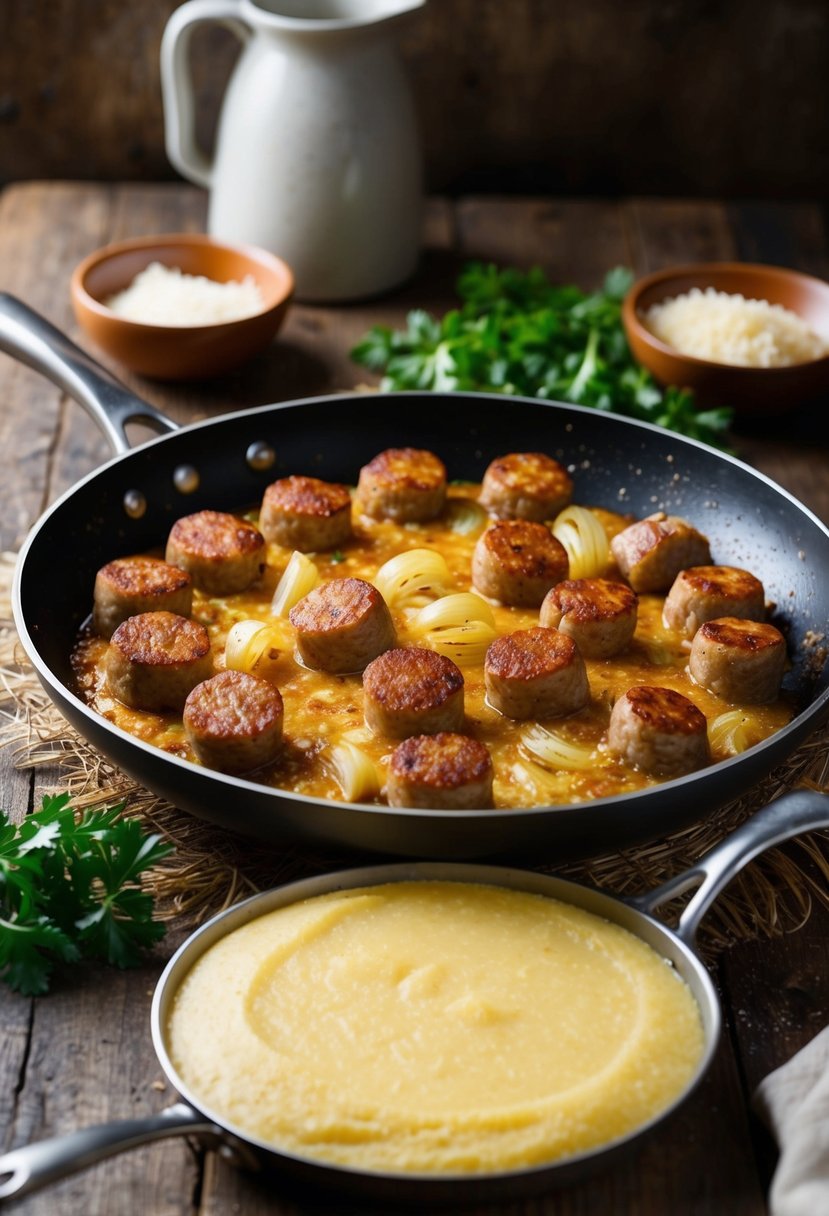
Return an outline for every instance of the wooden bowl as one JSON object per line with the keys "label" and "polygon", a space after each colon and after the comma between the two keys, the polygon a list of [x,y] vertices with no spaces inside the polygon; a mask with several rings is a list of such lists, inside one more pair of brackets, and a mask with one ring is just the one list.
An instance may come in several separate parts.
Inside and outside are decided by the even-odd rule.
{"label": "wooden bowl", "polygon": [[661,384],[692,388],[700,407],[728,405],[745,414],[773,414],[829,393],[829,355],[789,367],[761,368],[726,365],[682,354],[658,339],[645,327],[641,316],[653,305],[696,288],[712,287],[716,290],[779,304],[799,315],[820,338],[829,343],[829,283],[789,269],[746,263],[705,263],[664,269],[636,281],[623,302],[622,319],[633,355]]}
{"label": "wooden bowl", "polygon": [[[71,280],[71,296],[76,319],[99,347],[133,371],[149,377],[173,380],[203,379],[229,371],[268,345],[281,325],[294,289],[294,276],[286,262],[257,247],[228,245],[202,234],[172,234],[137,238],[111,244],[89,255],[76,267]],[[252,276],[264,301],[262,310],[242,319],[205,325],[179,326],[147,324],[125,319],[106,306],[105,301],[128,286],[152,261],[180,269],[184,274],[201,275],[218,282],[239,281]]]}

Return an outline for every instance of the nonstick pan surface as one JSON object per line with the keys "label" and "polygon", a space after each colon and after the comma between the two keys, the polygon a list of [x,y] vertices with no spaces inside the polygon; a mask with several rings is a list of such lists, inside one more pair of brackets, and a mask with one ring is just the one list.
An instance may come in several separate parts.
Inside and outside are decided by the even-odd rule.
{"label": "nonstick pan surface", "polygon": [[[20,638],[50,696],[81,735],[138,781],[183,809],[230,829],[273,841],[297,838],[352,849],[409,856],[457,858],[528,854],[548,858],[581,856],[665,835],[743,793],[784,759],[829,713],[829,673],[809,640],[829,632],[829,531],[812,513],[775,483],[730,456],[656,427],[572,405],[473,394],[403,393],[345,395],[275,404],[187,426],[115,458],[69,490],[36,525],[19,559],[14,604]],[[688,518],[709,537],[715,561],[744,567],[759,576],[776,607],[775,622],[787,633],[792,664],[783,684],[799,707],[793,723],[755,748],[726,762],[648,790],[573,806],[463,812],[415,810],[345,804],[301,796],[198,767],[134,739],[96,714],[73,692],[70,654],[79,628],[90,612],[95,571],[112,558],[160,546],[176,518],[204,508],[235,510],[258,503],[269,482],[295,472],[353,484],[361,465],[385,447],[407,445],[434,449],[445,462],[451,478],[479,480],[489,460],[510,450],[543,450],[573,469],[575,501],[641,517],[659,509]],[[108,380],[96,395],[116,394],[117,408],[137,416],[153,410]],[[26,360],[58,378],[29,354]],[[74,381],[64,376],[60,382],[75,392]]]}
{"label": "nonstick pan surface", "polygon": [[[427,862],[364,867],[303,880],[257,895],[217,915],[185,941],[167,965],[155,990],[151,1018],[153,1044],[169,1083],[185,1100],[145,1120],[104,1125],[14,1150],[0,1158],[0,1201],[23,1195],[108,1156],[165,1136],[193,1134],[222,1145],[239,1164],[276,1170],[301,1184],[336,1190],[338,1194],[392,1202],[400,1206],[449,1201],[494,1201],[538,1192],[572,1182],[620,1159],[686,1100],[707,1071],[717,1046],[721,1028],[721,1012],[713,983],[695,950],[696,931],[703,916],[725,886],[745,865],[767,849],[790,838],[829,825],[829,796],[801,789],[770,803],[686,871],[652,892],[627,900],[556,877],[501,867]],[[228,933],[275,909],[329,892],[393,882],[420,880],[474,882],[534,893],[570,904],[618,925],[639,938],[665,959],[687,984],[700,1010],[704,1047],[693,1076],[667,1109],[619,1139],[573,1156],[532,1167],[479,1174],[403,1174],[351,1168],[284,1152],[232,1125],[204,1106],[179,1076],[169,1054],[167,1030],[172,1003],[185,976],[204,953]],[[696,886],[674,932],[654,916],[654,910]]]}

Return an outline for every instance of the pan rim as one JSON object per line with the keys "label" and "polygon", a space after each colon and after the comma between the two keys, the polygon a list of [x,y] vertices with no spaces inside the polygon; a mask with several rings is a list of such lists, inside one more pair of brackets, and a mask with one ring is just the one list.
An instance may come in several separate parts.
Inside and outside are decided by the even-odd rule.
{"label": "pan rim", "polygon": [[[295,880],[261,891],[217,913],[186,938],[170,958],[154,988],[150,1019],[152,1043],[161,1067],[177,1093],[196,1111],[236,1139],[262,1153],[328,1174],[330,1184],[343,1174],[362,1180],[407,1185],[421,1191],[433,1188],[461,1189],[476,1185],[518,1184],[523,1181],[552,1182],[557,1175],[579,1170],[607,1155],[611,1157],[667,1119],[690,1098],[710,1069],[722,1035],[722,1009],[713,980],[699,955],[662,921],[603,889],[523,868],[474,863],[419,860],[353,867]],[[704,1049],[691,1078],[669,1105],[626,1134],[582,1152],[536,1165],[485,1172],[400,1172],[358,1168],[292,1152],[254,1137],[205,1106],[181,1079],[166,1048],[164,1018],[186,974],[212,945],[260,914],[254,910],[264,903],[262,913],[328,892],[397,881],[425,881],[441,879],[505,887],[568,902],[548,889],[573,891],[589,902],[596,901],[649,927],[676,950],[702,990],[704,1003],[693,990],[691,995],[699,1011],[704,1037]],[[690,989],[687,979],[680,974],[673,960],[638,932],[612,917],[604,917],[645,942]],[[585,909],[586,903],[574,899],[572,905]]]}
{"label": "pan rim", "polygon": [[[351,810],[360,814],[392,816],[395,820],[430,819],[468,823],[518,816],[523,818],[576,811],[584,802],[550,804],[528,807],[457,810],[395,808],[371,803],[351,803],[335,799],[323,799],[217,772],[157,749],[99,716],[51,671],[28,628],[22,606],[22,583],[28,555],[48,521],[82,488],[107,470],[128,462],[132,456],[171,442],[179,436],[236,423],[240,419],[258,419],[283,410],[362,399],[366,394],[345,392],[271,403],[192,422],[174,431],[155,436],[124,453],[116,454],[68,488],[34,523],[18,555],[12,589],[13,617],[20,641],[41,682],[71,704],[76,713],[147,756],[162,759],[187,773],[207,773],[230,790],[242,789],[279,800],[286,799],[306,805]],[[712,774],[720,775],[783,744],[792,733],[806,738],[818,725],[823,714],[829,711],[829,686],[780,730],[745,752],[675,779],[630,792],[589,800],[590,808],[625,807],[632,799],[650,801],[694,782],[704,785]],[[789,502],[829,543],[829,528],[802,502],[771,478],[738,458],[700,441],[646,422],[609,411],[601,411],[601,416],[626,430],[639,430],[703,452],[707,456],[736,467]],[[478,401],[491,405],[499,399],[489,393],[431,393],[407,390],[390,394],[377,394],[377,398],[430,399],[437,397]],[[515,396],[507,401],[595,419],[597,410],[565,402]]]}
{"label": "pan rim", "polygon": [[[121,453],[116,453],[72,484],[41,514],[32,526],[24,546],[63,502],[95,477],[117,464],[127,462],[131,456],[171,442],[179,436],[234,423],[244,418],[260,418],[279,411],[355,400],[421,399],[472,400],[492,405],[503,404],[527,405],[554,412],[573,413],[582,417],[608,419],[626,429],[640,430],[700,451],[739,468],[786,498],[810,519],[829,538],[829,527],[791,492],[767,475],[731,453],[694,438],[655,424],[615,412],[552,399],[480,392],[428,390],[392,390],[371,394],[356,390],[264,403],[193,421],[153,436]],[[148,403],[136,396],[136,418]]]}

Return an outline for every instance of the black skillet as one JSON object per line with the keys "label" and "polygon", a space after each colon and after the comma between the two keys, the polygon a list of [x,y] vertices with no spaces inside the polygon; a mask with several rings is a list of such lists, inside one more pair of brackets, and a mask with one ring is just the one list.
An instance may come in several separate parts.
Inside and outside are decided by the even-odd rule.
{"label": "black skillet", "polygon": [[[185,810],[222,826],[273,841],[298,838],[364,851],[449,858],[531,854],[538,858],[586,855],[667,834],[745,792],[800,744],[829,713],[829,672],[808,639],[829,632],[829,531],[815,516],[775,483],[731,457],[662,429],[576,406],[473,394],[350,394],[265,406],[181,428],[133,395],[49,324],[10,296],[0,299],[0,347],[51,378],[92,412],[119,454],[63,495],[35,526],[19,558],[13,609],[20,638],[48,694],[82,736],[138,781]],[[579,805],[491,811],[426,811],[348,804],[302,796],[210,771],[146,745],[98,716],[74,692],[69,658],[78,629],[90,611],[95,571],[113,557],[157,547],[177,517],[203,508],[234,510],[259,501],[267,483],[293,472],[353,483],[361,465],[385,447],[404,445],[432,448],[445,460],[451,477],[479,480],[489,460],[509,450],[544,450],[573,468],[576,501],[642,516],[660,509],[687,517],[709,537],[715,561],[745,567],[761,578],[788,638],[792,664],[784,683],[798,707],[791,725],[738,757],[651,789]],[[129,451],[123,425],[139,418],[171,432]]]}
{"label": "black skillet", "polygon": [[[575,1181],[622,1158],[688,1098],[708,1069],[717,1046],[721,1027],[721,1012],[714,986],[695,948],[696,931],[708,907],[740,869],[765,850],[792,837],[829,825],[829,796],[798,789],[769,804],[686,871],[655,890],[627,900],[562,879],[518,869],[453,863],[411,863],[365,867],[312,878],[259,894],[217,915],[183,943],[166,967],[155,989],[151,1018],[153,1045],[168,1082],[184,1099],[157,1114],[138,1120],[100,1125],[16,1149],[0,1157],[0,1203],[18,1198],[115,1154],[171,1135],[193,1135],[221,1148],[235,1163],[292,1177],[301,1186],[321,1186],[345,1195],[426,1209],[429,1203],[491,1201],[535,1193]],[[405,1174],[364,1170],[331,1164],[283,1151],[233,1126],[203,1104],[180,1077],[168,1051],[168,1020],[177,989],[198,958],[223,936],[274,909],[328,892],[389,882],[428,879],[480,883],[527,891],[574,905],[618,925],[643,940],[669,963],[687,984],[698,1005],[703,1031],[703,1050],[692,1078],[669,1107],[614,1142],[551,1163],[487,1174]],[[682,914],[675,932],[653,917],[654,909],[693,887],[697,888]]]}

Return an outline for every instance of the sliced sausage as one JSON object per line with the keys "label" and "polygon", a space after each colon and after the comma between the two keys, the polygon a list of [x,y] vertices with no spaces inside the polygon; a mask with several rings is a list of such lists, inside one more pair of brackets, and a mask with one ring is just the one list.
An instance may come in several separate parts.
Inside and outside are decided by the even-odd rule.
{"label": "sliced sausage", "polygon": [[394,648],[386,651],[373,660],[366,668],[363,676],[364,712],[367,725],[378,734],[400,739],[415,735],[461,730],[464,718],[464,680],[461,672],[454,662],[432,650],[416,648]]}
{"label": "sliced sausage", "polygon": [[289,617],[297,632],[297,647],[302,661],[309,667],[336,673],[359,673],[378,655],[396,644],[395,630],[388,607],[377,589],[369,583],[353,577],[326,582],[313,590],[291,609]]}
{"label": "sliced sausage", "polygon": [[351,537],[351,496],[346,486],[304,476],[291,476],[272,483],[265,491],[259,517],[259,527],[266,540],[284,547],[305,552],[318,552],[339,546]]}
{"label": "sliced sausage", "polygon": [[210,594],[223,595],[243,591],[256,579],[265,567],[265,541],[258,529],[248,522],[231,514],[206,510],[177,520],[170,532],[166,549],[166,560],[190,573],[197,588]]}
{"label": "sliced sausage", "polygon": [[638,596],[627,584],[601,579],[588,578],[561,582],[547,594],[541,606],[540,623],[544,627],[557,628],[574,639],[583,657],[595,659],[606,659],[622,651],[634,636],[637,620]]}
{"label": "sliced sausage", "polygon": [[727,701],[739,704],[757,704],[773,701],[778,695],[786,661],[786,646],[784,636],[771,624],[730,617],[724,617],[703,623],[692,640],[689,662],[689,672],[697,683]]}
{"label": "sliced sausage", "polygon": [[119,625],[130,616],[156,610],[164,610],[183,616],[189,616],[192,610],[192,579],[186,571],[155,558],[136,556],[117,559],[102,567],[97,573],[94,588],[93,627],[98,634],[108,640]]}
{"label": "sliced sausage", "polygon": [[611,541],[611,550],[623,576],[637,592],[656,592],[667,591],[680,571],[690,566],[710,564],[711,556],[708,539],[688,522],[678,517],[659,512],[631,525],[616,535]]}
{"label": "sliced sausage", "polygon": [[386,519],[401,523],[426,521],[437,517],[443,509],[446,496],[446,470],[442,461],[430,451],[410,448],[384,450],[361,469],[358,482],[357,498],[360,510],[374,519]]}
{"label": "sliced sausage", "polygon": [[388,801],[390,806],[429,809],[475,809],[492,807],[493,766],[488,750],[482,743],[462,734],[441,732],[410,737],[400,743],[391,756],[387,786]]}
{"label": "sliced sausage", "polygon": [[663,619],[666,626],[681,633],[691,639],[704,622],[726,616],[762,621],[765,616],[765,594],[762,582],[748,571],[733,567],[705,565],[684,569],[677,575],[664,603]]}
{"label": "sliced sausage", "polygon": [[241,773],[251,771],[274,760],[281,749],[283,718],[283,701],[278,689],[272,683],[240,671],[224,670],[196,686],[188,695],[183,709],[183,721],[187,736],[198,759],[207,767],[229,773]]}
{"label": "sliced sausage", "polygon": [[491,706],[506,716],[515,719],[558,717],[583,709],[589,698],[589,686],[584,662],[574,640],[558,630],[536,627],[497,638],[487,650],[484,669],[487,699]]}
{"label": "sliced sausage", "polygon": [[473,554],[471,571],[473,587],[482,594],[507,605],[538,607],[553,585],[568,577],[569,559],[563,546],[542,523],[523,520],[504,520],[493,524],[477,540]]}
{"label": "sliced sausage", "polygon": [[109,688],[117,699],[134,708],[153,711],[180,710],[193,687],[210,676],[213,668],[209,637],[204,625],[164,610],[134,615],[118,626],[111,638],[106,658],[106,669]]}
{"label": "sliced sausage", "polygon": [[542,453],[509,453],[492,461],[485,472],[479,502],[493,515],[502,519],[524,519],[539,522],[553,518],[572,500],[573,482],[565,468],[554,459]]}
{"label": "sliced sausage", "polygon": [[676,777],[704,766],[709,762],[706,716],[687,698],[675,690],[654,686],[639,685],[631,688],[613,705],[608,732],[608,749],[629,764],[651,775],[664,778]]}

